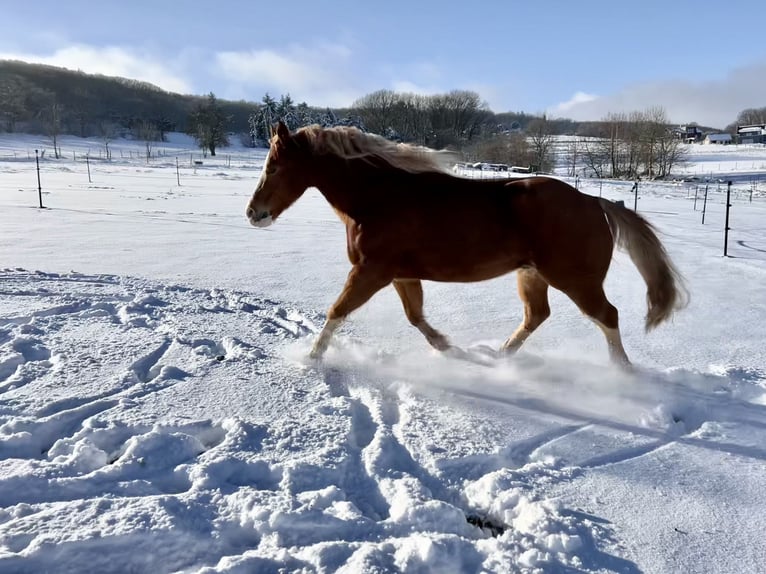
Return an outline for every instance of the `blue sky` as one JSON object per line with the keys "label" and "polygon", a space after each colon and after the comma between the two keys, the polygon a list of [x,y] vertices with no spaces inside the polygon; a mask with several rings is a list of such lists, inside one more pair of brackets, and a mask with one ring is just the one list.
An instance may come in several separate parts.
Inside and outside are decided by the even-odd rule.
{"label": "blue sky", "polygon": [[136,0],[113,2],[36,0],[32,2],[5,2],[0,11],[0,57],[47,63],[85,71],[147,80],[169,90],[200,94],[212,91],[223,98],[259,100],[267,90],[272,96],[290,92],[294,99],[318,106],[346,106],[362,95],[382,88],[433,94],[459,88],[476,90],[494,111],[523,111],[584,119],[599,119],[608,112],[663,105],[674,122],[693,121],[723,127],[743,108],[766,106],[766,48],[763,43],[766,18],[766,0],[642,0],[638,2],[587,0],[437,2],[429,0],[331,1],[288,0],[264,2],[252,0],[163,2]]}

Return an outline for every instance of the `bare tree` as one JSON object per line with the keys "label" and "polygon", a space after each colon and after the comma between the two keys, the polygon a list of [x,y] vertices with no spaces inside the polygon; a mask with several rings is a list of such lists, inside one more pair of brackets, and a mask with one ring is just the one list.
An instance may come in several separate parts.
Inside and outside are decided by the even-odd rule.
{"label": "bare tree", "polygon": [[109,121],[100,121],[98,127],[100,137],[104,147],[105,157],[107,160],[111,160],[111,151],[109,146],[115,135],[116,131],[115,125]]}
{"label": "bare tree", "polygon": [[581,155],[580,144],[575,138],[566,145],[565,159],[567,167],[567,172],[570,177],[574,177],[576,175],[577,165]]}
{"label": "bare tree", "polygon": [[553,136],[550,123],[547,117],[544,113],[540,118],[536,118],[530,122],[527,128],[527,134],[531,145],[531,149],[533,156],[533,164],[537,169],[537,171],[550,172],[553,168]]}
{"label": "bare tree", "polygon": [[745,125],[762,124],[766,123],[766,106],[761,108],[752,108],[743,110],[738,114],[737,121],[737,125]]}
{"label": "bare tree", "polygon": [[58,145],[58,139],[61,132],[61,127],[62,107],[54,98],[49,105],[45,114],[44,121],[48,133],[51,137],[54,153],[54,157],[59,160],[60,157],[60,149]]}
{"label": "bare tree", "polygon": [[159,131],[154,123],[149,121],[143,120],[137,125],[137,138],[144,142],[145,148],[146,161],[148,163],[151,157],[154,144],[159,138]]}
{"label": "bare tree", "polygon": [[355,101],[352,106],[363,119],[366,127],[370,132],[385,136],[387,130],[393,126],[395,122],[394,119],[397,114],[394,108],[401,100],[400,96],[393,91],[389,90],[380,90],[369,94]]}
{"label": "bare tree", "polygon": [[586,168],[590,169],[595,177],[600,178],[606,177],[607,173],[607,168],[611,165],[610,154],[610,141],[604,138],[583,140],[582,151],[583,158]]}
{"label": "bare tree", "polygon": [[483,139],[466,149],[465,158],[470,161],[484,161],[494,163],[503,163],[508,165],[529,166],[534,158],[528,140],[521,134],[514,133],[510,134],[502,134]]}
{"label": "bare tree", "polygon": [[[609,113],[602,123],[602,137],[586,147],[586,163],[595,173],[617,178],[633,179],[641,177],[658,178],[666,177],[674,167],[684,159],[685,148],[681,141],[673,136],[664,108],[656,106],[642,111],[634,111],[629,114],[621,113]],[[604,169],[604,165],[609,166],[608,170]]]}

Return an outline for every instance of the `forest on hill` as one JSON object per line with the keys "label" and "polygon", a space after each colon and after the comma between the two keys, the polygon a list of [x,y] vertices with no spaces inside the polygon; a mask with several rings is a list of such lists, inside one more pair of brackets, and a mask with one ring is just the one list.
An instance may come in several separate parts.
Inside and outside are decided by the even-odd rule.
{"label": "forest on hill", "polygon": [[[292,130],[311,123],[326,126],[349,125],[395,140],[460,152],[465,160],[529,166],[544,173],[554,167],[554,135],[572,135],[565,151],[558,154],[571,168],[585,162],[591,175],[598,177],[664,177],[684,158],[678,135],[663,108],[656,106],[627,113],[611,113],[597,121],[582,122],[521,112],[494,112],[477,92],[464,90],[428,95],[379,90],[358,98],[349,108],[317,108],[306,102],[295,102],[289,94],[255,96],[254,101],[234,101],[217,98],[213,92],[203,96],[168,92],[148,83],[130,79],[91,74],[45,65],[0,59],[0,131],[44,134],[52,137],[55,151],[57,137],[62,134],[102,138],[106,142],[120,136],[149,141],[163,141],[167,132],[180,131],[194,136],[203,152],[213,154],[236,138],[245,145],[267,145],[272,125],[282,119]],[[766,109],[742,111],[729,129],[736,129],[737,123],[766,116]],[[702,132],[716,131],[700,126]]]}

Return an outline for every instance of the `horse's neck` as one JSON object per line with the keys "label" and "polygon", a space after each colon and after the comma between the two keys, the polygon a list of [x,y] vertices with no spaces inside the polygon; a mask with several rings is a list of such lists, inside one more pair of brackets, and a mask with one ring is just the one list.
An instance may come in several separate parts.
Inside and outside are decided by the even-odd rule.
{"label": "horse's neck", "polygon": [[328,162],[329,169],[324,169],[316,184],[317,188],[327,200],[335,210],[353,219],[357,219],[370,209],[370,205],[376,202],[381,191],[375,180],[372,166],[364,165],[359,160]]}

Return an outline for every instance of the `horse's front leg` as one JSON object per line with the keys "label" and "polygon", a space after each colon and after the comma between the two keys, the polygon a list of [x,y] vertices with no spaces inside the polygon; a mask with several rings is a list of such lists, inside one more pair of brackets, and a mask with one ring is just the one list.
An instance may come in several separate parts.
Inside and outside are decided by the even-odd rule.
{"label": "horse's front leg", "polygon": [[370,299],[373,295],[392,281],[392,276],[383,269],[374,265],[364,264],[353,266],[342,291],[335,303],[329,309],[326,321],[310,352],[310,357],[314,359],[320,359],[326,350],[335,331],[350,313],[359,308]]}
{"label": "horse's front leg", "polygon": [[432,327],[427,321],[424,316],[423,307],[423,295],[422,284],[420,280],[412,280],[394,279],[393,284],[402,302],[406,316],[412,325],[416,327],[426,338],[430,345],[440,351],[446,351],[450,346],[448,338]]}

